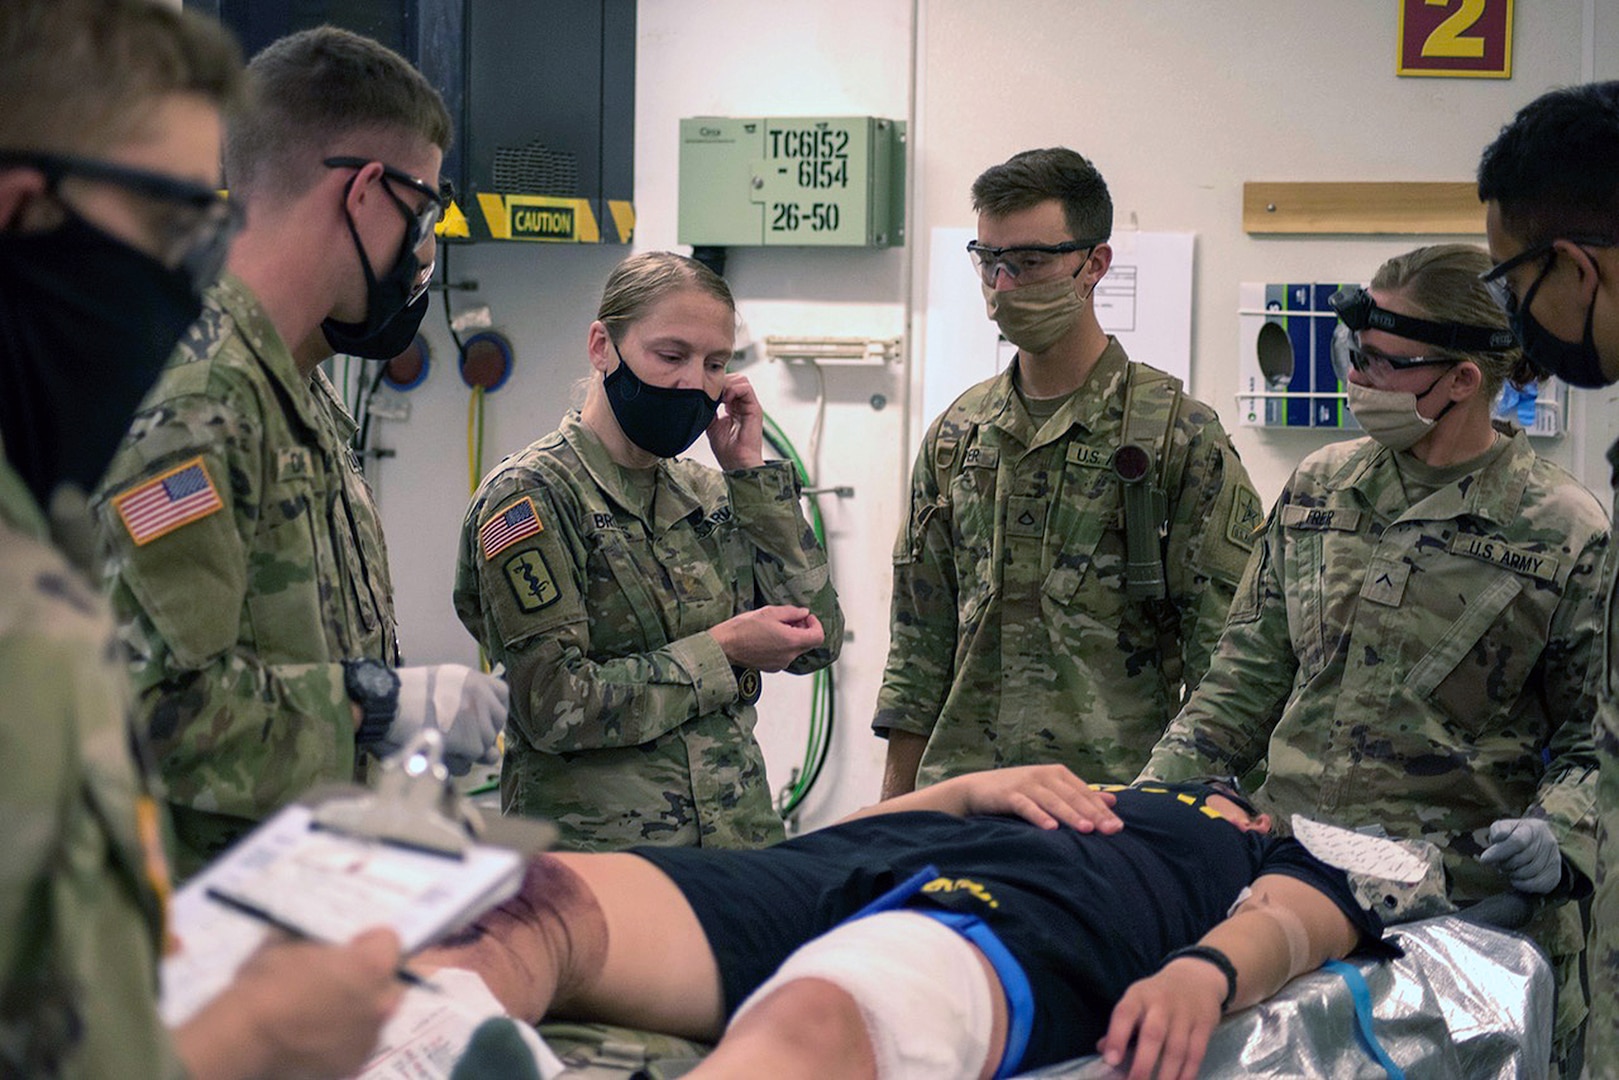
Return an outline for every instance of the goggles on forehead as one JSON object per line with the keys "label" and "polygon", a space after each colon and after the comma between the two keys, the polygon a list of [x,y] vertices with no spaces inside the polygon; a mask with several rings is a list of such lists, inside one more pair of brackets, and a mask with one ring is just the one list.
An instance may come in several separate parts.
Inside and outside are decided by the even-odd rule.
{"label": "goggles on forehead", "polygon": [[1368,329],[1380,330],[1397,336],[1447,349],[1471,352],[1505,352],[1517,347],[1517,340],[1510,329],[1435,321],[1393,312],[1379,306],[1366,288],[1344,288],[1333,294],[1329,302],[1345,327],[1357,334]]}

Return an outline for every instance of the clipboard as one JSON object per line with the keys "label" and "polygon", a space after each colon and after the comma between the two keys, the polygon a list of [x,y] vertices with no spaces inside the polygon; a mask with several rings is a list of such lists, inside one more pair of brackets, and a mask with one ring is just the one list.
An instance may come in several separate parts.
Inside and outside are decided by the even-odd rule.
{"label": "clipboard", "polygon": [[276,814],[178,891],[171,909],[171,931],[180,948],[162,961],[160,1011],[166,1024],[176,1027],[230,984],[236,971],[275,928],[321,943],[345,943],[366,928],[384,925],[398,933],[406,956],[456,931],[514,894],[521,884],[530,857],[554,843],[558,831],[551,823],[528,819],[487,823],[448,788],[440,732],[426,728],[409,744],[384,762],[375,792],[351,785],[322,788]]}

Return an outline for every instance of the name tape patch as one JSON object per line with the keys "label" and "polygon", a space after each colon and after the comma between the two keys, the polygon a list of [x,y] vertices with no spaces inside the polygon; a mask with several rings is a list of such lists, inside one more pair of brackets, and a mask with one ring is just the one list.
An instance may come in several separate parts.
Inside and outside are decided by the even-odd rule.
{"label": "name tape patch", "polygon": [[1066,454],[1066,462],[1089,468],[1103,468],[1109,465],[1112,455],[1109,451],[1076,443],[1070,445]]}
{"label": "name tape patch", "polygon": [[1560,560],[1548,554],[1532,552],[1526,549],[1509,545],[1497,539],[1468,533],[1458,533],[1451,541],[1448,548],[1450,552],[1493,564],[1517,573],[1548,581],[1555,580]]}
{"label": "name tape patch", "polygon": [[1353,508],[1307,507],[1293,504],[1282,508],[1282,520],[1284,527],[1305,529],[1353,532],[1357,530],[1363,511]]}

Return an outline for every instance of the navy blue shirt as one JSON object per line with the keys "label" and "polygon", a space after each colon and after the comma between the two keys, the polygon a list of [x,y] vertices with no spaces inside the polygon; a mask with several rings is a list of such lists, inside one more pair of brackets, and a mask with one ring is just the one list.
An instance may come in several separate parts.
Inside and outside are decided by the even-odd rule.
{"label": "navy blue shirt", "polygon": [[1030,1045],[1022,1063],[1026,1069],[1094,1052],[1114,1005],[1131,983],[1157,970],[1167,953],[1196,941],[1225,918],[1242,890],[1265,873],[1293,876],[1331,898],[1370,943],[1381,940],[1382,922],[1357,904],[1343,873],[1318,861],[1294,840],[1238,830],[1203,803],[1208,791],[1199,785],[1145,786],[1118,791],[1116,810],[1126,827],[1114,835],[1043,829],[1006,816],[961,818],[931,811],[891,814],[835,825],[755,852],[641,847],[634,852],[667,872],[691,904],[718,959],[728,1015],[800,945],[831,928],[931,863],[940,873],[909,902],[974,913],[988,923],[1024,968],[1034,990],[1036,1011]]}

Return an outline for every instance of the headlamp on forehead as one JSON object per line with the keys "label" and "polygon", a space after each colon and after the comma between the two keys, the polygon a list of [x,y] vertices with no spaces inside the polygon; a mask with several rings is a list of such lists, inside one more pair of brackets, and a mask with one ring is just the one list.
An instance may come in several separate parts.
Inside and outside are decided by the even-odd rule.
{"label": "headlamp on forehead", "polygon": [[1338,290],[1328,301],[1342,322],[1354,334],[1369,329],[1381,330],[1397,336],[1447,349],[1470,352],[1506,352],[1518,346],[1511,329],[1434,321],[1393,312],[1378,306],[1368,290],[1357,287]]}

